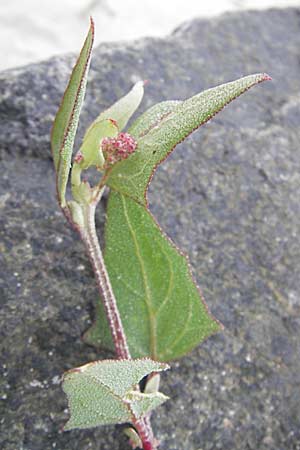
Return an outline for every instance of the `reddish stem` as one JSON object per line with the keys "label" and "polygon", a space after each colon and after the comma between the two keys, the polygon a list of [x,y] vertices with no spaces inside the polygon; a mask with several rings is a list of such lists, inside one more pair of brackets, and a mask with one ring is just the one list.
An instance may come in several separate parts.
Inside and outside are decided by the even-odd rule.
{"label": "reddish stem", "polygon": [[143,446],[143,450],[157,450],[158,444],[158,442],[154,437],[149,417],[145,417],[143,418],[138,420],[133,423],[133,424],[137,431],[142,442]]}
{"label": "reddish stem", "polygon": [[95,276],[98,289],[103,302],[111,331],[113,340],[118,358],[123,359],[131,359],[131,357],[121,319],[105,265],[103,257],[96,232],[95,223],[95,215],[96,203],[93,203],[86,206],[85,211],[85,217],[86,225],[85,229],[80,231],[81,238],[85,244],[88,256],[92,265]]}
{"label": "reddish stem", "polygon": [[[94,202],[85,206],[84,216],[85,220],[85,227],[81,228],[75,227],[85,245],[87,253],[94,271],[95,276],[98,289],[103,302],[106,314],[109,324],[115,348],[118,358],[123,359],[131,359],[129,348],[116,301],[105,265],[102,253],[97,236],[95,224],[95,211],[101,196],[100,192]],[[156,450],[158,443],[154,437],[149,417],[133,421],[133,425],[136,429],[142,442],[143,450]]]}

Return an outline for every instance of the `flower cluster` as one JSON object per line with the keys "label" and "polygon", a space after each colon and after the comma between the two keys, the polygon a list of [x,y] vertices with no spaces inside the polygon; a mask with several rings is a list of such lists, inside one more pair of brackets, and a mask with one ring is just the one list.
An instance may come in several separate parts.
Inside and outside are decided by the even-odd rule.
{"label": "flower cluster", "polygon": [[136,150],[137,146],[137,142],[135,140],[130,134],[122,132],[118,134],[116,138],[112,138],[108,137],[103,139],[101,145],[103,153],[105,160],[105,168],[110,167],[117,162],[125,159]]}

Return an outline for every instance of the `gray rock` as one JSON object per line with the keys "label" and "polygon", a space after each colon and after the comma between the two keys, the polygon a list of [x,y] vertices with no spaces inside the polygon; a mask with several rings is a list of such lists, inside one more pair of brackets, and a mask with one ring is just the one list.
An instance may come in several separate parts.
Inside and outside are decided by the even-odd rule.
{"label": "gray rock", "polygon": [[[126,92],[137,78],[150,80],[141,110],[163,99],[185,98],[201,90],[250,73],[267,71],[275,80],[257,87],[237,100],[179,147],[159,170],[153,181],[150,194],[151,208],[163,227],[178,245],[190,255],[194,273],[214,314],[225,326],[224,332],[212,337],[190,355],[172,365],[172,370],[163,377],[162,390],[173,398],[153,415],[154,428],[165,450],[255,450],[300,450],[300,343],[300,279],[299,275],[300,197],[300,79],[299,75],[300,9],[287,9],[226,15],[210,20],[196,20],[185,24],[165,39],[148,39],[126,44],[101,45],[94,52],[80,135],[97,113]],[[66,417],[66,401],[59,384],[59,378],[65,370],[108,355],[98,353],[80,340],[80,336],[90,323],[96,291],[90,267],[81,245],[59,211],[55,199],[54,176],[49,147],[50,128],[75,57],[66,56],[0,74],[1,229],[1,348],[2,354],[0,447],[4,450],[49,450],[125,449],[129,447],[119,428],[107,427],[85,431],[60,432]]]}

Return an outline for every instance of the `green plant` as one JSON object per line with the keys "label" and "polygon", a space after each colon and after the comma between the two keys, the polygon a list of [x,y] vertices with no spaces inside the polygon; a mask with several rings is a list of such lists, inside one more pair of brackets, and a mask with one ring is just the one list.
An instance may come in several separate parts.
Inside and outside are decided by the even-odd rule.
{"label": "green plant", "polygon": [[[70,418],[64,429],[95,427],[102,424],[128,423],[126,430],[133,448],[141,447],[145,450],[154,450],[159,446],[150,426],[150,412],[167,399],[158,391],[159,372],[168,368],[166,363],[187,353],[205,339],[220,329],[221,325],[211,316],[191,275],[187,260],[164,234],[149,211],[147,201],[147,188],[157,167],[184,138],[219,112],[224,106],[254,85],[270,78],[267,74],[255,74],[208,90],[184,101],[165,101],[154,106],[139,117],[126,132],[122,131],[139,105],[143,95],[143,82],[138,82],[127,95],[97,117],[85,133],[82,143],[72,162],[73,146],[85,90],[93,42],[94,28],[93,21],[67,87],[53,126],[51,140],[54,163],[56,171],[58,200],[64,214],[83,242],[93,269],[102,302],[98,302],[96,321],[84,337],[88,343],[115,350],[118,359],[93,362],[67,372],[64,377],[63,388],[69,400]],[[95,211],[106,187],[110,188],[105,229],[105,256],[101,251],[97,237],[95,223]],[[98,181],[93,187],[81,176],[91,168],[97,168],[99,175]],[[65,198],[69,178],[71,178],[71,201]],[[139,384],[142,379],[144,388]]]}

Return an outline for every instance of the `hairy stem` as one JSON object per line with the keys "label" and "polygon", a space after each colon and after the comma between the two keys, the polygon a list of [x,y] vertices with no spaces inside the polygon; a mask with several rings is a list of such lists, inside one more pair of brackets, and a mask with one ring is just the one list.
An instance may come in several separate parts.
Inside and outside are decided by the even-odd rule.
{"label": "hairy stem", "polygon": [[[84,206],[84,211],[85,227],[77,229],[84,244],[94,272],[98,289],[103,302],[106,314],[110,328],[117,356],[121,359],[131,359],[129,348],[116,301],[105,265],[102,252],[99,243],[96,231],[95,222],[95,211],[98,203],[101,197],[102,191],[93,202]],[[133,425],[136,429],[139,435],[143,445],[143,450],[157,450],[157,442],[154,437],[149,417],[146,417],[141,419],[133,421]]]}
{"label": "hairy stem", "polygon": [[106,268],[96,232],[95,223],[95,211],[97,204],[96,202],[85,206],[85,229],[80,231],[81,237],[85,245],[88,256],[92,265],[95,276],[98,289],[103,302],[106,314],[109,324],[117,356],[122,359],[131,359],[131,357],[121,319]]}
{"label": "hairy stem", "polygon": [[155,450],[157,449],[157,445],[158,443],[154,437],[149,417],[145,417],[145,418],[135,421],[133,424],[137,431],[142,442],[143,446],[143,450]]}

